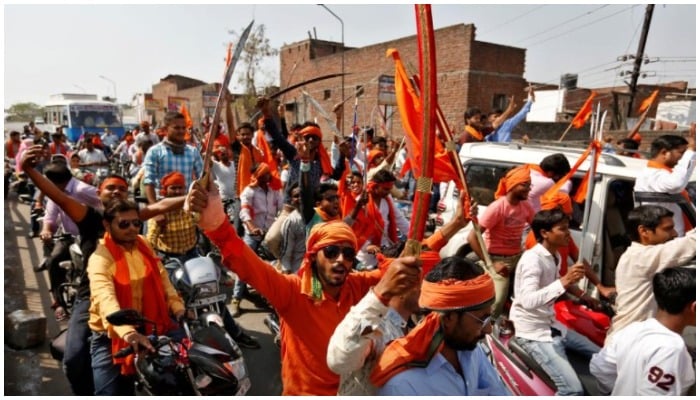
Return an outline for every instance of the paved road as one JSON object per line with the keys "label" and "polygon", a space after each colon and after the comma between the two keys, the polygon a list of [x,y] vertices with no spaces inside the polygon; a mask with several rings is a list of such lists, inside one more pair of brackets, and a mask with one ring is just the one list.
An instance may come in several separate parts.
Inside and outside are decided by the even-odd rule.
{"label": "paved road", "polygon": [[[50,356],[48,341],[65,327],[65,323],[57,323],[53,317],[47,272],[34,273],[31,266],[38,264],[42,256],[40,239],[28,239],[29,225],[29,206],[18,202],[13,193],[4,203],[4,309],[5,315],[19,309],[27,309],[40,312],[47,316],[47,341],[35,348],[23,350],[14,350],[5,345],[5,366],[4,395],[72,395],[70,389],[61,368],[60,363]],[[273,338],[262,321],[268,312],[257,308],[245,300],[242,305],[245,312],[238,320],[245,330],[260,341],[264,348],[257,350],[242,349],[251,377],[252,385],[248,394],[257,396],[281,394],[280,365],[279,351],[273,342]]]}

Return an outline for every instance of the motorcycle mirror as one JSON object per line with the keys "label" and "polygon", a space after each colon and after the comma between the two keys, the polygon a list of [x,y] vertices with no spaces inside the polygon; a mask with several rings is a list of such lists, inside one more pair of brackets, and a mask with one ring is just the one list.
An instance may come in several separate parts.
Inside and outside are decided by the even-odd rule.
{"label": "motorcycle mirror", "polygon": [[126,325],[139,325],[146,321],[143,317],[137,310],[131,309],[123,309],[110,314],[106,317],[108,322],[113,325],[117,326]]}

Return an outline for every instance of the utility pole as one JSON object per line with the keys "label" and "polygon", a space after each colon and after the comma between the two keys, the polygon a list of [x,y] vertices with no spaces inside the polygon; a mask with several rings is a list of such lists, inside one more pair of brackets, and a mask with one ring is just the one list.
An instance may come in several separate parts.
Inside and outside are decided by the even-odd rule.
{"label": "utility pole", "polygon": [[637,83],[640,73],[641,65],[643,60],[645,47],[649,30],[651,20],[654,8],[654,4],[648,4],[646,10],[645,19],[635,60],[634,67],[631,78],[630,89],[630,99],[627,112],[627,117],[632,117],[634,100],[637,90]]}

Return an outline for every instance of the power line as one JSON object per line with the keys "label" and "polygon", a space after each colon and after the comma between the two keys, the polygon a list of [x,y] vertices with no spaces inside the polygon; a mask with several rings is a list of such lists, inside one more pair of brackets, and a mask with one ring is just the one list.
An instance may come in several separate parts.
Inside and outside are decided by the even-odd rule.
{"label": "power line", "polygon": [[482,33],[480,34],[483,35],[492,32],[515,21],[540,9],[546,6],[546,3],[528,11],[507,21],[493,28]]}
{"label": "power line", "polygon": [[559,38],[567,34],[580,29],[585,28],[597,23],[631,9],[638,7],[638,5],[634,5],[617,12],[585,24],[571,29],[567,31],[560,33],[555,36],[534,43],[527,46],[529,49],[535,46],[557,38]]}
{"label": "power line", "polygon": [[575,17],[557,25],[535,34],[522,39],[519,41],[515,42],[516,45],[534,37],[536,37],[544,33],[548,32],[568,23],[575,20],[580,19],[580,18],[598,11],[608,6],[609,5],[604,5],[602,6],[595,9],[596,10],[589,11],[581,15]]}

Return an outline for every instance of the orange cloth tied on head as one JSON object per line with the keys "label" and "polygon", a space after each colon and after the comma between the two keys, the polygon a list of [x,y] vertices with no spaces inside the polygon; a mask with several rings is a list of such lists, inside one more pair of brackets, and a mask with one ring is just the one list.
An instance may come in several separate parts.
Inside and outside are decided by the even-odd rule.
{"label": "orange cloth tied on head", "polygon": [[385,157],[385,153],[381,150],[377,149],[373,149],[375,150],[370,151],[368,155],[368,165],[373,166],[375,166],[379,163],[375,164],[374,161],[379,157]]}
{"label": "orange cloth tied on head", "polygon": [[184,187],[185,183],[185,177],[181,172],[177,171],[173,171],[162,178],[160,182],[161,186],[160,193],[162,196],[166,196],[167,187],[174,185],[179,185]]}
{"label": "orange cloth tied on head", "polygon": [[318,127],[312,126],[308,126],[299,131],[303,138],[304,136],[311,135],[316,137],[319,139],[319,143],[317,151],[323,174],[330,176],[332,174],[333,170],[328,153],[323,145],[322,140],[322,135],[321,131]]}
{"label": "orange cloth tied on head", "polygon": [[122,185],[128,188],[128,184],[126,180],[120,177],[109,177],[102,182],[99,187],[100,192],[101,191],[106,187],[112,185]]}
{"label": "orange cloth tied on head", "polygon": [[427,274],[429,272],[440,262],[441,258],[439,252],[435,251],[421,251],[419,259],[422,263],[421,267],[423,274]]}
{"label": "orange cloth tied on head", "polygon": [[511,169],[499,182],[498,187],[495,193],[495,198],[497,199],[502,196],[506,195],[509,192],[516,186],[520,184],[527,183],[531,181],[529,168],[525,165]]}
{"label": "orange cloth tied on head", "polygon": [[270,168],[267,163],[262,162],[260,163],[259,163],[255,171],[251,176],[249,185],[252,187],[256,187],[258,184],[258,179],[262,176],[268,173],[270,173]]}
{"label": "orange cloth tied on head", "polygon": [[[404,337],[397,339],[390,343],[380,357],[370,376],[373,385],[381,387],[395,375],[407,369],[409,363],[415,362],[428,363],[433,354],[429,354],[431,343],[440,329],[441,319],[439,313],[433,312],[427,316],[411,331]],[[423,281],[419,301],[419,306],[436,311],[446,311],[477,307],[481,308],[495,299],[495,290],[493,281],[489,274],[484,273],[473,279],[464,281],[452,279],[435,283]],[[442,342],[435,351],[440,351]]]}
{"label": "orange cloth tied on head", "polygon": [[307,239],[306,246],[307,251],[300,267],[298,273],[301,278],[301,292],[319,301],[323,299],[323,293],[320,281],[315,277],[311,267],[312,265],[312,255],[316,254],[323,248],[330,245],[339,245],[345,243],[351,244],[354,249],[357,250],[357,241],[352,228],[342,221],[335,220],[333,221],[316,224],[311,230]]}
{"label": "orange cloth tied on head", "polygon": [[551,210],[561,206],[563,212],[568,215],[572,215],[573,213],[572,201],[569,195],[563,192],[558,191],[551,194],[546,194],[541,196],[541,210]]}

